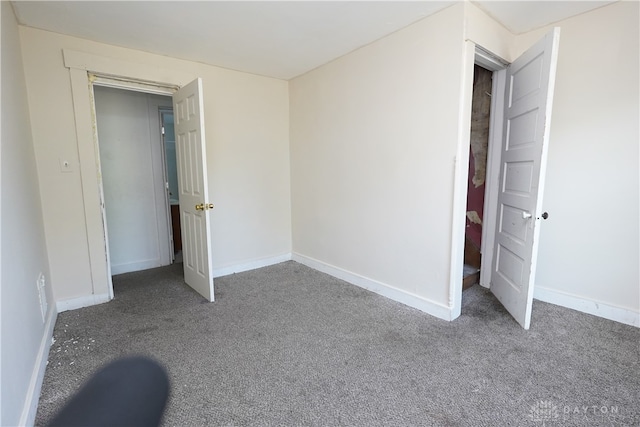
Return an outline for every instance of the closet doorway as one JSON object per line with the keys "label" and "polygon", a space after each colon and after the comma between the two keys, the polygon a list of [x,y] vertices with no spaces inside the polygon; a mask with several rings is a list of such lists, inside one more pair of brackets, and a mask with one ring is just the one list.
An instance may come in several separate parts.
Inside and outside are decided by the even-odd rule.
{"label": "closet doorway", "polygon": [[480,282],[481,256],[483,230],[484,205],[486,188],[487,166],[487,159],[489,147],[489,136],[491,112],[491,105],[493,72],[474,64],[470,141],[469,168],[467,191],[465,237],[464,256],[463,291]]}
{"label": "closet doorway", "polygon": [[[94,85],[94,93],[101,175],[106,222],[105,226],[108,239],[108,249],[111,271],[113,275],[168,265],[176,261],[176,250],[173,243],[175,234],[170,205],[178,202],[175,144],[173,133],[172,97],[134,91]],[[177,230],[181,229],[178,216]]]}

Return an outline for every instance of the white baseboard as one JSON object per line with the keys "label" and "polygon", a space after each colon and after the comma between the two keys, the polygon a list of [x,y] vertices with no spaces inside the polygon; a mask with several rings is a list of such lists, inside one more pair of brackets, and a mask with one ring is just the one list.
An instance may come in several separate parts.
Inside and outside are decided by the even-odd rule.
{"label": "white baseboard", "polygon": [[111,299],[108,293],[103,293],[105,294],[91,295],[75,298],[64,300],[57,301],[56,304],[57,312],[59,313],[70,310],[101,304],[110,301]]}
{"label": "white baseboard", "polygon": [[536,286],[534,289],[534,298],[541,301],[557,305],[618,322],[637,327],[640,327],[640,313],[624,308],[607,304],[597,301],[589,300],[578,296],[547,288]]}
{"label": "white baseboard", "polygon": [[272,265],[291,260],[292,258],[291,252],[273,257],[263,258],[240,264],[233,265],[228,267],[214,268],[213,273],[214,278],[242,272],[264,267]]}
{"label": "white baseboard", "polygon": [[46,318],[45,327],[29,384],[23,409],[20,420],[20,426],[32,426],[35,420],[41,389],[47,364],[49,351],[52,343],[53,332],[57,317],[57,313],[55,307],[51,307]]}
{"label": "white baseboard", "polygon": [[110,266],[112,275],[117,275],[126,273],[131,272],[145,270],[155,268],[162,266],[162,264],[159,259],[151,259],[153,260],[136,261],[136,262],[120,264],[112,265]]}
{"label": "white baseboard", "polygon": [[444,320],[451,321],[453,313],[451,308],[425,298],[371,279],[328,264],[323,262],[297,253],[293,253],[291,258],[295,261],[322,272],[383,296]]}

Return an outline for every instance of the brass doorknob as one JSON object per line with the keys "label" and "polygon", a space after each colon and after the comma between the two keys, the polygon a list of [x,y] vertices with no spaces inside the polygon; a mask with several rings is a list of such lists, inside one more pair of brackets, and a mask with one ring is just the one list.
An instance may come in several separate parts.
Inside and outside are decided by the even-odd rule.
{"label": "brass doorknob", "polygon": [[199,204],[195,206],[195,209],[198,211],[209,210],[214,208],[214,205],[211,203],[207,203],[209,204]]}

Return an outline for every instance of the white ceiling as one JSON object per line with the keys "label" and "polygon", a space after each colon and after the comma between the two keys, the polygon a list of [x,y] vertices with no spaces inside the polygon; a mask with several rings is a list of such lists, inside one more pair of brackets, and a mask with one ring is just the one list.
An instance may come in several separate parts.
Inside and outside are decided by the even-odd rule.
{"label": "white ceiling", "polygon": [[543,1],[502,1],[481,0],[473,2],[513,33],[519,34],[557,22],[567,18],[572,17],[617,1],[618,0],[608,1],[578,1],[580,0],[566,1],[549,0]]}
{"label": "white ceiling", "polygon": [[[184,1],[12,1],[19,24],[110,44],[282,79],[293,78],[447,7],[456,1]],[[522,33],[613,2],[611,1],[501,1],[479,0],[476,4],[514,33]]]}

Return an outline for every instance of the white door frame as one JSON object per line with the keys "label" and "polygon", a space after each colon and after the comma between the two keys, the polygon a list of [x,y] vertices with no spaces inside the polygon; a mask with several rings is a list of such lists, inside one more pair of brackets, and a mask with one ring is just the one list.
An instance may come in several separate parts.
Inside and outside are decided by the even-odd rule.
{"label": "white door frame", "polygon": [[95,80],[106,86],[170,96],[183,84],[197,77],[189,73],[171,72],[151,66],[108,58],[88,53],[64,49],[63,54],[64,66],[69,69],[76,133],[86,230],[88,254],[90,268],[92,292],[92,305],[111,300],[114,296],[108,254],[108,243],[99,165],[99,157],[95,111],[93,96],[93,84]]}
{"label": "white door frame", "polygon": [[510,64],[479,46],[475,47],[475,63],[493,72],[492,81],[492,91],[490,111],[490,122],[485,184],[485,194],[483,210],[482,238],[481,247],[482,259],[481,257],[480,285],[489,288],[491,279],[491,270],[497,213],[499,179],[501,150],[503,130],[504,95],[506,82],[506,67]]}
{"label": "white door frame", "polygon": [[479,65],[493,72],[489,136],[485,185],[485,198],[484,202],[481,253],[480,286],[489,287],[491,276],[492,249],[494,244],[497,209],[498,184],[500,168],[500,151],[503,125],[504,95],[506,79],[506,68],[509,63],[502,58],[468,40],[465,44],[465,56],[462,86],[462,98],[460,115],[458,148],[455,166],[452,236],[451,262],[449,298],[449,305],[451,309],[451,321],[461,315],[466,215],[466,210],[469,158],[471,111],[472,102],[474,65]]}
{"label": "white door frame", "polygon": [[171,207],[168,183],[169,181],[167,153],[166,152],[166,137],[164,129],[164,123],[163,119],[164,115],[169,113],[173,114],[173,108],[170,109],[165,107],[161,107],[158,112],[159,115],[160,125],[162,129],[161,142],[162,147],[163,171],[165,182],[165,195],[167,202],[166,211],[167,209],[167,224],[169,232],[170,242],[170,249],[171,261],[175,263],[175,242],[173,234],[173,224],[171,211]]}

